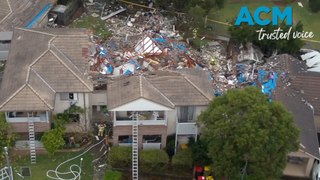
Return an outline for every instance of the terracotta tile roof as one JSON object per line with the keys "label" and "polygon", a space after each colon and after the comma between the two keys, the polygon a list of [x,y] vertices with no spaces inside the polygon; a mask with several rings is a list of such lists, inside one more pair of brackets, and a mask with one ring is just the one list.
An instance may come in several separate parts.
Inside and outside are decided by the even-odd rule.
{"label": "terracotta tile roof", "polygon": [[[149,100],[166,106],[172,108],[175,106],[208,105],[213,97],[212,93],[205,94],[212,89],[209,82],[207,73],[202,70],[196,73],[191,73],[192,69],[190,72],[186,72],[182,73],[165,71],[156,71],[149,75],[141,76],[122,77],[115,79],[113,83],[108,84],[107,101],[108,107],[113,108],[123,105],[132,101],[140,98],[144,98]],[[205,85],[201,87],[196,85],[199,84]]]}
{"label": "terracotta tile roof", "polygon": [[[8,102],[15,96],[19,89],[26,85],[30,86],[39,97],[47,106],[46,110],[54,108],[54,96],[56,92],[89,92],[93,91],[93,85],[86,75],[89,65],[87,62],[87,57],[82,52],[84,48],[88,48],[90,44],[89,36],[84,29],[69,29],[64,35],[64,31],[58,30],[50,30],[50,31],[34,29],[30,30],[16,28],[14,31],[11,46],[2,81],[0,96],[0,110],[3,111],[11,108],[6,107]],[[34,106],[35,110],[40,110],[38,106]],[[64,41],[66,45],[62,46],[60,44]],[[74,43],[77,38],[80,43]],[[21,110],[25,110],[21,104],[20,109]],[[25,103],[21,102],[15,101],[15,103]],[[27,103],[32,104],[32,100]],[[57,42],[57,47],[55,44]]]}

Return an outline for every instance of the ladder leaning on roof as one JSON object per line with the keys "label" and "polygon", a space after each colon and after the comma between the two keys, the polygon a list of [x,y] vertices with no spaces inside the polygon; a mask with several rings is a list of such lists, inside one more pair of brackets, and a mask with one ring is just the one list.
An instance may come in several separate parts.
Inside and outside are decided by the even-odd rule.
{"label": "ladder leaning on roof", "polygon": [[138,175],[138,133],[138,118],[139,114],[136,112],[135,111],[132,115],[132,179],[134,180],[138,180],[139,176]]}
{"label": "ladder leaning on roof", "polygon": [[29,140],[30,156],[31,164],[36,164],[36,155],[35,138],[35,134],[34,123],[32,118],[30,118],[30,113],[28,113],[28,124],[29,136]]}

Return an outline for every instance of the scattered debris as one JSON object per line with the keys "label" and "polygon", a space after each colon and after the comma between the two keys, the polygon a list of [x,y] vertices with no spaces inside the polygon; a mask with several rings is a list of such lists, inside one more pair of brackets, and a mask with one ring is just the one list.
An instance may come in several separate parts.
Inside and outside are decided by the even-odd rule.
{"label": "scattered debris", "polygon": [[307,67],[308,67],[310,68],[306,71],[319,72],[320,72],[320,53],[317,51],[313,51],[313,50],[311,51],[306,53],[302,55],[301,54],[301,59],[306,62]]}
{"label": "scattered debris", "polygon": [[[130,6],[121,5],[114,1],[107,5],[92,1],[85,4],[89,10],[87,14],[94,16],[100,15],[100,19],[105,21],[107,29],[112,32],[112,36],[107,39],[97,36],[91,38],[94,45],[91,48],[90,64],[93,74],[93,79],[100,82],[104,79],[120,76],[128,76],[147,73],[157,70],[177,70],[185,68],[195,68],[210,72],[209,78],[212,82],[214,89],[215,96],[220,96],[230,89],[235,88],[242,88],[248,86],[256,86],[260,88],[262,92],[268,96],[270,101],[273,99],[273,93],[277,86],[277,81],[280,80],[287,86],[291,86],[290,78],[288,70],[281,68],[276,51],[271,58],[265,59],[263,54],[260,50],[249,43],[244,45],[231,47],[227,46],[227,42],[219,40],[212,40],[207,37],[198,37],[201,42],[201,47],[198,51],[190,46],[187,39],[183,39],[179,31],[177,31],[175,25],[178,18],[171,18],[165,17],[158,11],[154,9],[144,11],[140,9],[134,9]],[[314,59],[316,52],[312,54],[307,54],[303,57],[312,68],[319,63]],[[148,1],[150,7],[153,5],[153,1]]]}

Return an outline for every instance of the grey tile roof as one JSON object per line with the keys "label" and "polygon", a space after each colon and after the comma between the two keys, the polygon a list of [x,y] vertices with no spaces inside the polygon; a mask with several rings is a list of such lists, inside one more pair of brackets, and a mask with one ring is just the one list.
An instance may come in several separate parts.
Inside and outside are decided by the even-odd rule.
{"label": "grey tile roof", "polygon": [[[45,30],[33,29],[31,30],[16,28],[14,32],[8,59],[4,73],[1,87],[0,98],[0,110],[3,111],[8,110],[7,103],[18,94],[21,87],[27,85],[38,95],[36,96],[48,106],[43,109],[33,109],[36,110],[46,110],[53,109],[54,105],[54,94],[57,92],[89,92],[93,91],[93,85],[86,75],[86,70],[90,68],[87,62],[87,54],[83,54],[83,50],[90,46],[89,36],[84,29],[68,29],[68,31],[54,30],[50,30],[50,34]],[[73,43],[77,40],[82,43]],[[63,42],[68,45],[61,46]],[[16,103],[25,103],[23,102],[13,101]],[[22,105],[17,107],[24,109]],[[59,42],[56,47],[55,42]],[[31,100],[28,104],[33,104]],[[35,108],[39,108],[41,106],[35,106]]]}
{"label": "grey tile roof", "polygon": [[46,4],[50,2],[51,3],[55,2],[55,0],[1,0],[0,3],[0,31],[13,31],[14,27],[26,27],[27,24],[43,9]]}
{"label": "grey tile roof", "polygon": [[280,62],[280,66],[286,71],[290,71],[289,72],[291,87],[299,93],[303,93],[300,95],[305,99],[313,106],[315,115],[320,115],[320,73],[314,72],[309,72],[305,70],[307,70],[306,63],[297,59],[292,56],[288,55],[284,54],[286,55],[278,55],[277,58]]}
{"label": "grey tile roof", "polygon": [[[304,151],[319,159],[320,159],[319,152],[319,147],[317,133],[314,120],[314,114],[319,113],[319,102],[316,97],[319,97],[319,93],[320,73],[309,72],[305,72],[305,63],[297,59],[290,55],[284,54],[274,57],[277,65],[273,68],[280,68],[280,71],[286,72],[286,77],[284,81],[279,78],[275,92],[275,99],[282,102],[286,107],[294,116],[294,120],[296,124],[300,130],[300,139],[301,145],[300,149]],[[313,106],[313,110],[305,101],[306,100]],[[288,79],[291,85],[289,87],[287,82],[286,84],[286,79]]]}
{"label": "grey tile roof", "polygon": [[[176,72],[162,71],[156,71],[151,74],[143,76],[136,76],[116,78],[112,83],[108,84],[107,100],[108,106],[111,109],[120,106],[137,99],[141,97],[149,100],[166,106],[172,108],[175,106],[202,105],[208,105],[211,99],[213,98],[212,93],[207,94],[204,92],[209,92],[212,88],[208,79],[209,78],[203,78],[204,76],[208,77],[206,72],[202,71],[196,72],[185,72],[184,74]],[[197,84],[203,84],[203,87],[198,87]],[[204,88],[206,85],[207,89]]]}
{"label": "grey tile roof", "polygon": [[315,157],[315,158],[320,159],[317,133],[315,126],[313,114],[313,110],[307,105],[303,102],[301,100],[302,96],[296,93],[293,97],[292,94],[295,94],[294,93],[291,88],[286,87],[280,82],[278,86],[275,94],[276,100],[281,101],[289,111],[293,114],[295,123],[300,130],[300,137],[299,137],[301,145],[300,149],[310,154]]}
{"label": "grey tile roof", "polygon": [[150,83],[145,77],[141,76],[133,76],[131,77],[120,77],[115,79],[112,83],[108,84],[107,98],[108,108],[111,109],[128,103],[138,99],[143,98],[154,102],[168,107],[172,108],[175,106],[169,100]]}

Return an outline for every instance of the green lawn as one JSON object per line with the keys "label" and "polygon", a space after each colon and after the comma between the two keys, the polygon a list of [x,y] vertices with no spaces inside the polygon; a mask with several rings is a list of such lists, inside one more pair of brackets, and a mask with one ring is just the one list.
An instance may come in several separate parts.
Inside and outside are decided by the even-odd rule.
{"label": "green lawn", "polygon": [[108,170],[107,170],[105,175],[104,180],[121,180],[123,179],[122,175],[123,177],[123,173],[118,171]]}
{"label": "green lawn", "polygon": [[[262,1],[256,2],[239,2],[229,1],[227,0],[223,9],[216,11],[214,11],[210,12],[210,14],[208,18],[211,19],[223,22],[228,22],[226,21],[233,19],[231,18],[236,18],[242,6],[248,6],[249,10],[251,10],[252,13],[255,8],[256,8],[260,6],[265,6],[270,7],[275,6],[275,4],[269,1],[261,2]],[[315,35],[313,39],[311,40],[320,40],[320,36],[319,32],[320,26],[320,12],[316,13],[311,13],[308,9],[308,5],[307,0],[301,0],[304,6],[304,8],[299,7],[297,3],[292,3],[291,5],[293,8],[293,16],[294,22],[298,22],[300,19],[304,25],[304,30],[307,31],[312,31]],[[271,14],[267,15],[263,14],[262,18],[268,17],[272,15]],[[279,6],[282,10],[285,6]]]}
{"label": "green lawn", "polygon": [[93,17],[89,15],[90,16],[85,16],[78,19],[72,22],[72,23],[70,26],[70,27],[75,28],[87,28],[92,30],[94,34],[99,36],[103,38],[106,38],[111,35],[111,34],[106,27],[106,22],[97,17]]}
{"label": "green lawn", "polygon": [[[30,165],[29,155],[28,157],[18,158],[20,157],[15,157],[16,161],[15,159],[12,163],[14,168],[14,179],[17,180],[23,180],[23,178],[19,177],[16,172],[20,172],[20,167],[27,167],[25,166],[31,167],[31,173],[32,177],[30,178],[24,178],[24,180],[41,180],[48,179],[46,176],[46,172],[51,169],[53,170],[62,162],[76,156],[82,152],[78,152],[76,153],[58,153],[53,156],[54,157],[49,157],[46,155],[38,155],[37,158],[37,164],[33,165]],[[89,153],[86,153],[83,157],[81,179],[86,179],[90,180],[93,179],[93,164],[92,166],[93,155]],[[62,167],[58,170],[61,172],[70,170],[69,169],[70,165],[75,164],[79,165],[80,163],[80,158],[78,158],[65,164],[61,166]],[[69,178],[72,176],[60,176],[65,178]]]}

